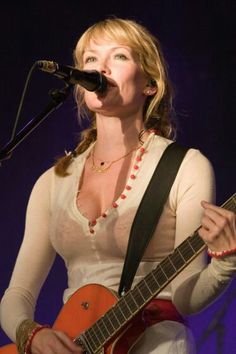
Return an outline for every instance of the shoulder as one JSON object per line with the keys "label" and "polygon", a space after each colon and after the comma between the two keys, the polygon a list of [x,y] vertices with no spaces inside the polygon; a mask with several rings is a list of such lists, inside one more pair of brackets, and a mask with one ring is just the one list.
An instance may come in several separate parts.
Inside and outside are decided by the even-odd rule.
{"label": "shoulder", "polygon": [[55,165],[49,168],[39,176],[34,185],[33,191],[38,190],[42,192],[46,191],[52,194],[57,193],[61,190],[68,189],[75,179],[80,175],[84,165],[86,159],[90,149],[88,149],[83,153],[74,158],[70,165],[68,167],[66,176],[61,176],[56,173]]}
{"label": "shoulder", "polygon": [[53,166],[48,169],[41,174],[36,181],[32,189],[29,200],[29,207],[36,205],[40,205],[46,207],[51,207],[53,202],[59,193],[63,193],[70,188],[72,178],[74,178],[74,172],[75,168],[74,162],[70,168],[70,175],[63,177],[57,175]]}
{"label": "shoulder", "polygon": [[[181,168],[183,170],[190,168],[194,171],[199,171],[200,168],[202,174],[203,170],[208,170],[209,172],[213,172],[213,168],[211,163],[207,157],[198,149],[183,146],[183,147],[188,149],[182,163]],[[153,137],[153,141],[151,145],[153,151],[158,151],[162,154],[168,146],[174,142],[174,141],[163,137],[159,137],[157,135]],[[181,143],[177,145],[181,146]]]}
{"label": "shoulder", "polygon": [[213,167],[210,161],[200,150],[192,148],[189,148],[184,158],[183,162],[181,166],[182,174],[183,172],[194,177],[194,175],[200,176],[198,175],[202,176],[206,174],[210,176],[210,175],[214,175],[214,172]]}
{"label": "shoulder", "polygon": [[42,190],[42,191],[46,189],[51,191],[54,187],[65,184],[71,179],[74,174],[75,170],[75,164],[74,162],[69,166],[68,171],[68,176],[58,176],[55,170],[55,166],[53,166],[48,169],[41,174],[36,181],[34,185],[33,189],[38,189]]}
{"label": "shoulder", "polygon": [[215,197],[215,176],[213,168],[211,163],[207,157],[200,151],[196,149],[190,148],[187,152],[179,169],[174,185],[174,189],[178,200],[190,200],[199,199],[203,200],[214,201]]}
{"label": "shoulder", "polygon": [[29,202],[29,206],[34,205],[34,203],[38,204],[43,203],[48,203],[50,200],[51,191],[53,183],[54,175],[55,175],[54,171],[54,167],[51,167],[40,175],[35,182],[30,195]]}
{"label": "shoulder", "polygon": [[[213,167],[209,159],[198,149],[193,148],[189,147],[184,157],[179,169],[173,185],[171,191],[171,200],[176,202],[187,198],[190,200],[194,199],[198,195],[200,198],[211,201],[214,200],[215,190],[215,177]],[[151,145],[151,153],[154,158],[157,155],[162,155],[165,150],[173,141],[159,136],[155,136]]]}
{"label": "shoulder", "polygon": [[36,189],[40,188],[41,189],[49,188],[51,185],[53,181],[56,177],[55,171],[54,167],[50,167],[50,168],[43,172],[37,179],[34,185],[33,190]]}
{"label": "shoulder", "polygon": [[[182,167],[185,166],[185,167],[190,166],[194,167],[195,170],[199,167],[204,167],[209,169],[212,170],[212,165],[208,158],[199,150],[194,148],[189,147],[185,147],[188,149],[186,154],[183,160]],[[156,135],[155,135],[150,139],[152,140],[150,146],[151,154],[154,155],[159,154],[163,154],[165,150],[168,146],[174,142],[175,141]],[[177,144],[180,145],[181,147],[181,144]]]}
{"label": "shoulder", "polygon": [[33,190],[36,189],[41,188],[45,188],[51,184],[51,181],[53,177],[54,171],[54,167],[52,167],[42,173],[37,179],[34,185]]}

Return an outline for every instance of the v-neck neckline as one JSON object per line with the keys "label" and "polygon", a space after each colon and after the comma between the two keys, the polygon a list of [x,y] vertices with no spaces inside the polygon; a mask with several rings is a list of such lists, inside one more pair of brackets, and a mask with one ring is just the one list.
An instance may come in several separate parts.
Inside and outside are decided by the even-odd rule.
{"label": "v-neck neckline", "polygon": [[80,209],[77,204],[78,186],[83,175],[86,161],[95,143],[91,144],[87,150],[83,154],[82,156],[77,157],[81,160],[75,160],[77,173],[76,174],[76,180],[74,185],[75,191],[73,201],[73,205],[76,213],[83,221],[87,223],[89,230],[90,234],[95,234],[95,226],[98,222],[102,222],[112,214],[120,206],[124,203],[129,194],[133,192],[137,176],[139,174],[140,168],[144,159],[149,145],[152,140],[152,138],[155,134],[151,132],[147,139],[141,147],[137,149],[132,162],[132,166],[129,175],[126,180],[125,186],[119,197],[99,216],[93,220],[89,220],[87,216],[84,215]]}

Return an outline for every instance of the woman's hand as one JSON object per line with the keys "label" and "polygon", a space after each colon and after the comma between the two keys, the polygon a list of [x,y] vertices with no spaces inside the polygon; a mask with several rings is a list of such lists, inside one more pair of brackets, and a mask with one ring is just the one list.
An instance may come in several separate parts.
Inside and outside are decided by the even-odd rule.
{"label": "woman's hand", "polygon": [[82,348],[76,345],[65,333],[48,328],[44,328],[39,331],[34,337],[31,344],[31,353],[34,354],[82,354],[83,352]]}
{"label": "woman's hand", "polygon": [[221,207],[216,206],[205,201],[202,201],[201,204],[204,209],[204,214],[202,220],[202,226],[199,231],[199,234],[202,238],[207,244],[212,251],[216,252],[220,252],[226,250],[231,250],[236,248],[236,214]]}

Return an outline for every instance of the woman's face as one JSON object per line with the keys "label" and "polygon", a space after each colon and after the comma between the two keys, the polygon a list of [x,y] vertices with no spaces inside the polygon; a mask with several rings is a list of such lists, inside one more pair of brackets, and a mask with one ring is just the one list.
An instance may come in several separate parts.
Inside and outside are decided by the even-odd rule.
{"label": "woman's face", "polygon": [[148,80],[141,68],[139,63],[137,54],[129,47],[115,42],[101,41],[97,42],[91,41],[88,47],[85,49],[83,57],[83,70],[96,70],[105,75],[108,80],[108,87],[105,93],[101,94],[96,92],[90,92],[85,90],[84,95],[85,103],[91,111],[108,116],[122,117],[139,114],[142,116],[144,102],[147,96],[147,86]]}

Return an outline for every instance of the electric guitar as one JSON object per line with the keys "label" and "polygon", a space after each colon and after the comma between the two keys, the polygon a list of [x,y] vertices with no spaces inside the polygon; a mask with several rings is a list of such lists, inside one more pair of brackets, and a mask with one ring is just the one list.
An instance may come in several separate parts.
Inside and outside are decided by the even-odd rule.
{"label": "electric guitar", "polygon": [[[136,327],[135,319],[142,309],[176,277],[206,246],[196,230],[193,234],[183,241],[180,245],[140,282],[131,290],[119,299],[113,292],[102,286],[97,284],[86,285],[75,292],[63,307],[60,312],[53,326],[54,330],[59,330],[64,332],[73,339],[76,344],[81,345],[86,354],[127,354],[139,337],[143,329]],[[236,212],[236,192],[221,207]],[[16,354],[18,353],[15,345],[11,344],[4,347],[0,348],[0,354]]]}

